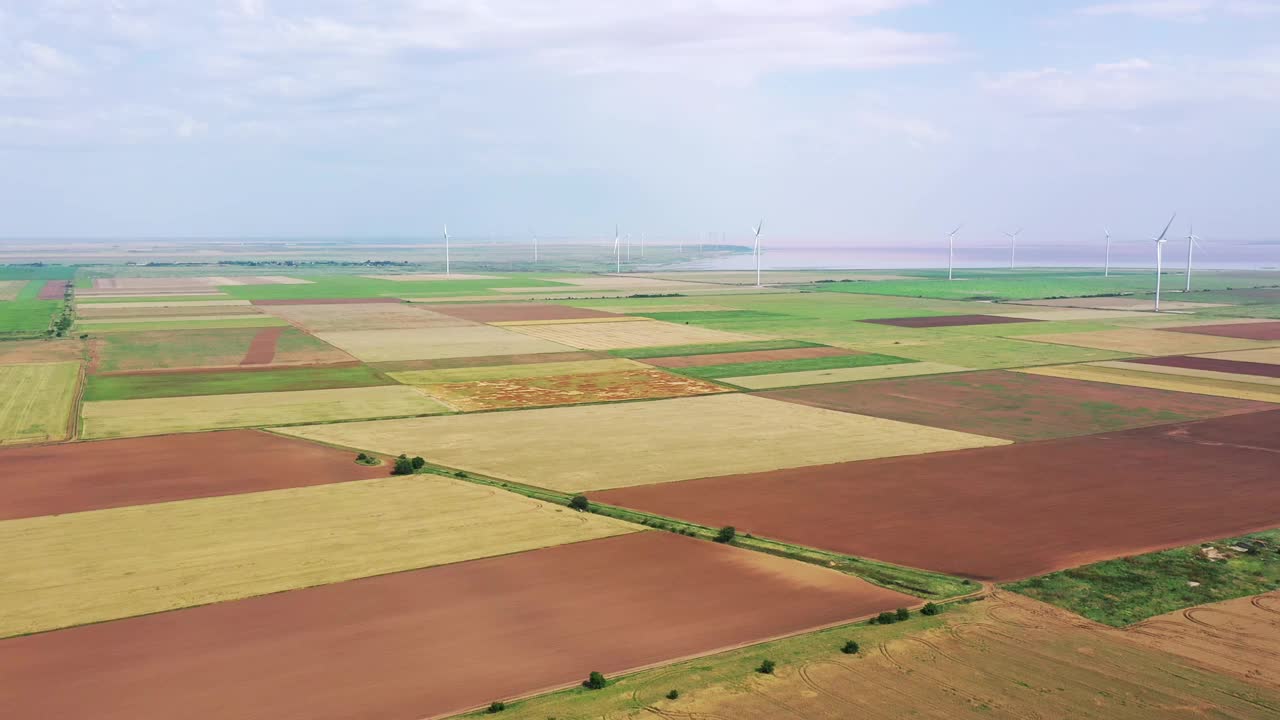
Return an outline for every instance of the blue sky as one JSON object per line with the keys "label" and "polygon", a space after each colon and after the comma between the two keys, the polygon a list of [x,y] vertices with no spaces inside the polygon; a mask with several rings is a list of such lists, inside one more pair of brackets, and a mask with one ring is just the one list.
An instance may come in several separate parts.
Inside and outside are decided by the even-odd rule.
{"label": "blue sky", "polygon": [[1140,0],[1109,2],[849,0],[544,0],[205,0],[0,0],[0,236],[414,236],[436,233],[444,220],[458,236],[522,234],[533,227],[546,236],[605,236],[615,223],[652,236],[692,236],[718,229],[740,237],[761,216],[774,243],[920,244],[963,222],[981,237],[1023,224],[1025,242],[1093,240],[1105,223],[1120,237],[1150,234],[1175,207],[1208,237],[1237,240],[1280,238],[1275,196],[1280,169],[1280,3],[1264,0]]}

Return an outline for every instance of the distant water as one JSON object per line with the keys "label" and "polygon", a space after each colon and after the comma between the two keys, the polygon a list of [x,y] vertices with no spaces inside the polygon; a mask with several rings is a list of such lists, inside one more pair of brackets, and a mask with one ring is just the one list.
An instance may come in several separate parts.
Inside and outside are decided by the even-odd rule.
{"label": "distant water", "polygon": [[[946,268],[947,247],[844,247],[766,246],[762,258],[762,267],[776,269],[903,269]],[[1258,243],[1254,244],[1212,244],[1196,250],[1193,263],[1195,268],[1241,270],[1280,269],[1280,243]],[[1105,246],[1026,245],[1017,247],[1017,265],[1023,267],[1104,267]],[[1009,247],[956,247],[955,268],[993,268],[1008,267],[1010,258]],[[1112,245],[1111,267],[1128,268],[1154,268],[1155,259],[1152,243],[1116,243]],[[712,270],[745,270],[754,268],[754,258],[747,252],[689,263],[683,268]],[[1174,241],[1165,246],[1164,260],[1171,270],[1184,267],[1186,260],[1186,241]]]}

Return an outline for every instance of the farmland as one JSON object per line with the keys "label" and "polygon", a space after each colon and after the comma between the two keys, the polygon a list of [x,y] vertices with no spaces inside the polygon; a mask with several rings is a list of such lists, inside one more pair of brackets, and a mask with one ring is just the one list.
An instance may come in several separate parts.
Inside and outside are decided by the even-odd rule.
{"label": "farmland", "polygon": [[[5,556],[0,562],[6,582],[0,593],[0,637],[41,631],[307,587],[632,532],[635,526],[544,505],[512,494],[499,494],[467,483],[438,477],[375,479],[14,520],[0,524]],[[374,548],[365,539],[374,531],[382,540]]]}
{"label": "farmland", "polygon": [[446,408],[413,388],[393,385],[381,387],[367,387],[184,397],[166,397],[130,400],[109,400],[84,403],[82,410],[83,426],[82,437],[89,439],[138,436],[206,430],[296,424],[309,422],[420,415],[444,412]]}
{"label": "farmland", "polygon": [[74,397],[79,381],[79,362],[60,362],[55,363],[0,365],[0,444],[61,440],[68,436]]}
{"label": "farmland", "polygon": [[451,407],[465,411],[511,408],[525,408],[572,404],[684,397],[726,392],[722,387],[696,379],[683,377],[652,369],[627,369],[618,371],[560,375],[545,375],[427,385],[423,389],[430,395]]}
{"label": "farmland", "polygon": [[563,352],[573,349],[562,344],[513,332],[502,328],[480,325],[462,325],[434,328],[429,331],[412,333],[394,330],[364,330],[317,333],[317,337],[365,362],[388,362],[410,360]]}
{"label": "farmland", "polygon": [[640,321],[621,323],[569,323],[563,324],[514,326],[512,330],[546,340],[586,350],[606,350],[626,348],[707,343],[721,343],[754,340],[751,336],[684,325],[677,325],[655,321]]}
{"label": "farmland", "polygon": [[121,375],[97,375],[89,377],[84,396],[85,401],[119,400],[242,393],[255,393],[378,386],[393,384],[364,365],[337,367],[304,367],[262,370],[254,369],[220,372],[145,373]]}
{"label": "farmland", "polygon": [[[113,333],[91,340],[97,372],[107,372],[204,367],[231,367],[240,365],[260,331],[254,328],[169,331],[163,330],[142,330],[137,332]],[[276,336],[274,356],[274,364],[307,364],[352,361],[350,356],[311,336],[287,327]]]}
{"label": "farmland", "polygon": [[[1002,444],[1002,440],[817,409],[735,394],[647,402],[533,410],[520,413],[501,413],[284,428],[279,432],[312,440],[382,452],[412,452],[432,457],[437,462],[531,485],[566,491],[592,490],[675,481],[726,472],[748,472],[893,455]],[[655,445],[665,448],[661,456],[647,456],[642,450]],[[644,436],[636,436],[633,427],[647,427]],[[576,438],[572,445],[555,441],[562,437]],[[731,455],[715,451],[722,447],[735,447]]]}

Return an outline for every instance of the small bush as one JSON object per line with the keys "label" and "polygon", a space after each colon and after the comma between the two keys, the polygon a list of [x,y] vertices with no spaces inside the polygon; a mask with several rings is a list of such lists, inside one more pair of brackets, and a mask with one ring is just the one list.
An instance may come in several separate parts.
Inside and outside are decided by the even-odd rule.
{"label": "small bush", "polygon": [[886,625],[895,623],[897,619],[896,615],[894,613],[886,612],[881,612],[874,620],[876,624],[881,624]]}
{"label": "small bush", "polygon": [[463,478],[467,477],[467,476],[466,472],[460,470],[453,472],[454,476],[459,478]]}
{"label": "small bush", "polygon": [[414,473],[414,467],[412,461],[402,455],[396,459],[393,471],[392,472],[393,475],[409,475]]}
{"label": "small bush", "polygon": [[367,461],[369,458],[367,454],[362,452],[357,455],[357,461]]}
{"label": "small bush", "polygon": [[676,689],[672,689],[666,694],[667,699],[674,700],[679,698],[680,692]]}
{"label": "small bush", "polygon": [[898,608],[895,613],[895,617],[897,621],[904,621],[909,620],[910,616],[910,611],[906,608]]}
{"label": "small bush", "polygon": [[495,714],[504,711],[506,708],[505,703],[498,701],[494,701],[489,705],[487,712],[490,714]]}
{"label": "small bush", "polygon": [[775,662],[769,659],[764,659],[756,669],[758,673],[770,675],[774,674],[774,671],[776,666]]}
{"label": "small bush", "polygon": [[603,674],[594,670],[583,683],[584,687],[595,690],[602,689],[607,685],[607,681]]}
{"label": "small bush", "polygon": [[425,459],[419,456],[412,458],[411,463],[413,469],[416,470],[422,469],[426,463]]}
{"label": "small bush", "polygon": [[920,612],[925,616],[933,616],[939,614],[941,610],[939,606],[931,602],[924,605]]}
{"label": "small bush", "polygon": [[569,504],[570,507],[576,510],[585,511],[589,510],[590,506],[588,498],[583,495],[575,495],[571,500]]}
{"label": "small bush", "polygon": [[841,650],[844,654],[856,654],[859,652],[860,648],[859,644],[853,640],[848,640],[843,646]]}
{"label": "small bush", "polygon": [[714,539],[715,542],[722,543],[730,543],[736,538],[736,529],[732,526],[725,526],[720,529]]}

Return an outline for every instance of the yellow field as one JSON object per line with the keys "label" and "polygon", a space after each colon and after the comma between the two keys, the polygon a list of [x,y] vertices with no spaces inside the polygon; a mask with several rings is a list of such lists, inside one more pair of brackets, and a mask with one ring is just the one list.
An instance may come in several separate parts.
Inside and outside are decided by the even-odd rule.
{"label": "yellow field", "polygon": [[565,491],[603,489],[872,458],[1008,444],[1005,440],[809,407],[739,394],[726,394],[656,401],[287,428],[280,433],[367,450],[420,454],[436,462],[536,486]]}
{"label": "yellow field", "polygon": [[749,389],[758,390],[808,385],[926,375],[969,371],[969,368],[933,362],[920,362],[873,366],[844,368],[738,377],[720,378],[718,381]]}
{"label": "yellow field", "polygon": [[77,302],[77,313],[92,314],[96,311],[113,311],[127,309],[146,308],[150,309],[169,308],[214,307],[253,306],[249,300],[201,300],[197,301],[143,301],[124,304],[116,303],[99,303]]}
{"label": "yellow field", "polygon": [[702,304],[643,305],[632,304],[612,305],[588,305],[591,309],[606,312],[622,314],[627,313],[685,312],[718,311],[735,309],[725,305]]}
{"label": "yellow field", "polygon": [[[1154,311],[1153,299],[1120,297],[1097,297],[1095,298],[1068,298],[1044,300],[1024,300],[1017,303],[1023,305],[1033,305],[1049,307],[1066,307],[1089,308],[1121,310]],[[1194,310],[1217,307],[1229,307],[1230,303],[1209,303],[1177,301],[1162,298],[1161,307],[1163,311]]]}
{"label": "yellow field", "polygon": [[1280,402],[1280,388],[1268,385],[1199,377],[1194,377],[1128,369],[1091,364],[1082,364],[1021,369],[1015,371],[1048,376],[1174,391],[1267,402]]}
{"label": "yellow field", "polygon": [[89,402],[82,405],[83,437],[87,439],[150,435],[218,429],[401,416],[447,412],[447,408],[413,388],[400,385],[374,387],[217,395]]}
{"label": "yellow field", "polygon": [[379,280],[408,282],[454,280],[480,280],[499,279],[499,276],[472,274],[465,274],[453,273],[447,275],[443,273],[406,273],[404,274],[379,274],[361,275],[361,277]]}
{"label": "yellow field", "polygon": [[707,329],[695,326],[675,324],[653,320],[639,320],[634,322],[616,323],[568,323],[564,324],[512,327],[513,331],[586,350],[599,350],[707,343],[722,343],[762,339],[756,336]]}
{"label": "yellow field", "polygon": [[474,326],[474,323],[403,303],[353,303],[349,304],[310,304],[261,306],[270,314],[315,333],[329,332],[419,329],[464,326]]}
{"label": "yellow field", "polygon": [[315,336],[366,362],[386,362],[390,361],[564,352],[574,349],[565,345],[487,325],[471,325],[467,326],[409,330],[379,330],[315,333]]}
{"label": "yellow field", "polygon": [[434,476],[410,476],[156,504],[0,522],[0,578],[0,636],[8,636],[240,598],[628,533],[636,526],[463,482]]}
{"label": "yellow field", "polygon": [[1205,354],[1201,357],[1227,360],[1273,364],[1280,364],[1280,347]]}
{"label": "yellow field", "polygon": [[1101,367],[1106,367],[1143,372],[1198,378],[1213,379],[1249,385],[1266,385],[1280,387],[1280,377],[1273,377],[1243,374],[1191,368],[1157,365],[1119,361],[1106,361],[1091,364]]}
{"label": "yellow field", "polygon": [[[138,323],[165,322],[194,322],[228,320],[234,320],[238,321],[254,319],[255,313],[239,313],[237,314],[162,316],[95,318],[77,320],[77,326],[94,327],[92,326],[125,323],[133,324]],[[263,319],[271,320],[271,318],[264,317]]]}
{"label": "yellow field", "polygon": [[411,385],[422,385],[521,378],[547,377],[644,369],[651,367],[625,358],[595,360],[478,367],[452,368],[448,369],[392,372],[387,374],[401,383]]}
{"label": "yellow field", "polygon": [[1049,308],[1051,309],[992,313],[985,313],[995,316],[1030,320],[1059,321],[1102,320],[1147,317],[1153,317],[1154,313],[1134,311],[1075,308]]}
{"label": "yellow field", "polygon": [[1075,346],[1150,356],[1204,353],[1267,347],[1267,343],[1249,340],[1144,329],[1118,329],[1101,331],[1020,336],[1020,340]]}
{"label": "yellow field", "polygon": [[29,281],[25,280],[5,280],[0,282],[0,301],[4,301],[15,300],[21,291]]}
{"label": "yellow field", "polygon": [[79,380],[79,362],[59,362],[55,363],[0,365],[0,444],[65,440],[68,436],[70,421]]}
{"label": "yellow field", "polygon": [[596,323],[623,322],[631,322],[642,321],[646,319],[622,315],[614,317],[607,317],[560,319],[525,320],[505,321],[497,321],[486,323],[495,326],[546,325]]}

